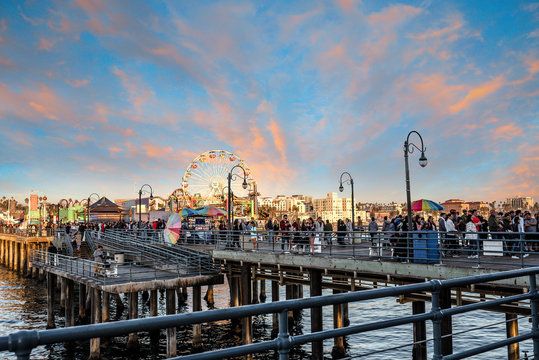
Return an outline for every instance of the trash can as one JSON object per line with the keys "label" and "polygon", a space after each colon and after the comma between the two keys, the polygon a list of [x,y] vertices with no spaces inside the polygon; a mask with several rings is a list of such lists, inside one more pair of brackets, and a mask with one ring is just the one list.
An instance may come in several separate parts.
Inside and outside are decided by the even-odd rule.
{"label": "trash can", "polygon": [[413,262],[416,263],[427,263],[427,241],[426,237],[423,237],[423,234],[419,234],[415,233],[413,235]]}
{"label": "trash can", "polygon": [[114,256],[114,261],[119,265],[124,263],[125,261],[125,255],[122,253],[116,253]]}
{"label": "trash can", "polygon": [[413,263],[425,263],[430,264],[439,262],[438,241],[438,237],[436,231],[425,231],[418,234],[418,233],[413,234]]}

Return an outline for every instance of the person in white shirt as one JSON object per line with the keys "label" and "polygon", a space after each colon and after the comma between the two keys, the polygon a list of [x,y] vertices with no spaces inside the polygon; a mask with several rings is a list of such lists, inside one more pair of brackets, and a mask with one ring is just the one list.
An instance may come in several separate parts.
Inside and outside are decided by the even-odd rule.
{"label": "person in white shirt", "polygon": [[457,237],[458,233],[453,221],[452,221],[451,217],[450,217],[446,215],[445,222],[445,224],[447,232],[447,247],[448,251],[447,255],[453,255],[453,257],[458,257],[458,252],[456,251],[458,248],[458,241]]}
{"label": "person in white shirt", "polygon": [[468,215],[467,218],[466,229],[466,233],[465,237],[468,241],[469,246],[470,250],[470,254],[467,258],[478,258],[479,254],[479,246],[478,239],[477,228],[474,222],[473,223],[472,215]]}

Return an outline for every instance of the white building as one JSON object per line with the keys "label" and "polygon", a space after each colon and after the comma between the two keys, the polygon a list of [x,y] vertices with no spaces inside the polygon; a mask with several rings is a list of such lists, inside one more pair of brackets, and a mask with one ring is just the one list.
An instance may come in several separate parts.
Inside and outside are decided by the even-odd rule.
{"label": "white building", "polygon": [[516,196],[518,197],[511,198],[507,198],[506,203],[510,209],[523,209],[528,210],[532,208],[533,208],[534,204],[533,198],[532,197],[522,196]]}
{"label": "white building", "polygon": [[313,199],[313,210],[317,218],[319,215],[324,221],[328,220],[332,223],[336,223],[340,219],[344,220],[347,218],[351,220],[352,218],[352,202],[351,198],[339,198],[337,193],[328,193],[325,199]]}

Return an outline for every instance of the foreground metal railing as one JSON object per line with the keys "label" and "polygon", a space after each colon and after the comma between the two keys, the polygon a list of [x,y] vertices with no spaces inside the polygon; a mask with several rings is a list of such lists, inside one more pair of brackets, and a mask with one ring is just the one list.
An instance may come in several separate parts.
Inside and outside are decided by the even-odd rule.
{"label": "foreground metal railing", "polygon": [[[272,340],[175,358],[185,360],[198,359],[221,359],[271,351],[278,351],[280,360],[288,360],[291,347],[347,335],[358,334],[423,321],[432,321],[433,359],[456,360],[480,354],[512,344],[532,339],[534,358],[539,358],[539,294],[537,290],[536,277],[539,272],[539,267],[535,267],[449,280],[432,280],[424,283],[332,295],[291,300],[223,309],[122,321],[42,331],[19,331],[0,338],[0,351],[9,351],[15,353],[18,359],[28,359],[33,349],[38,346],[62,342],[86,340],[93,338],[120,336],[135,332],[144,332],[167,328],[275,313],[279,314],[279,336]],[[432,297],[431,311],[425,313],[394,318],[369,323],[353,324],[347,327],[294,336],[290,336],[288,329],[288,311],[305,309],[406,295],[420,292],[430,292]],[[504,340],[492,341],[487,340],[480,346],[468,349],[452,354],[443,354],[442,320],[448,317],[510,303],[529,301],[531,312],[532,323],[530,331]],[[525,276],[529,276],[529,291],[522,294],[445,309],[440,309],[440,292],[454,288]]]}

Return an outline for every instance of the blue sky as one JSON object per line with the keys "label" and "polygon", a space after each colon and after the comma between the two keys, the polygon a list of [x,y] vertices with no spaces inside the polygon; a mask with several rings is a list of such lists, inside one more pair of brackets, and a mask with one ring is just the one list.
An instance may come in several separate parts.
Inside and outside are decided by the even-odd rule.
{"label": "blue sky", "polygon": [[237,153],[251,168],[262,195],[305,193],[318,196],[337,190],[340,172],[348,171],[355,177],[357,201],[405,201],[402,145],[409,131],[416,129],[424,136],[429,166],[420,169],[417,152],[411,155],[412,197],[442,201],[454,197],[470,200],[499,200],[515,194],[538,196],[539,153],[538,86],[539,72],[539,3],[512,1],[428,1],[392,2],[343,0],[339,1],[254,2],[126,1],[82,0],[72,1],[6,1],[0,2],[0,144],[3,150],[0,165],[0,194],[22,198],[32,189],[40,189],[54,201],[63,197],[84,198],[93,191],[113,199],[133,197],[140,184],[149,183],[163,197],[179,187],[184,170],[197,154],[216,148]]}

